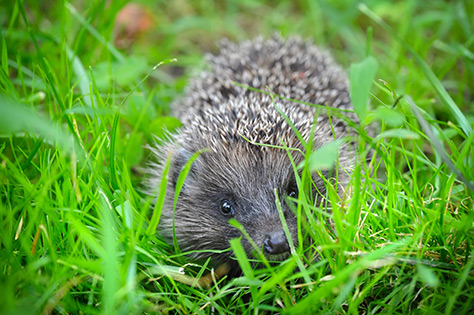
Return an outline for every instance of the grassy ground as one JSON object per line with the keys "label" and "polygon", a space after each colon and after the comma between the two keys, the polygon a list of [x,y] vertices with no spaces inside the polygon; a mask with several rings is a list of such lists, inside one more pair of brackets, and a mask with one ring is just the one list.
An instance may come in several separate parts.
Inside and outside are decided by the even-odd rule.
{"label": "grassy ground", "polygon": [[[401,313],[458,314],[474,312],[474,215],[473,208],[474,152],[472,127],[474,122],[474,35],[473,1],[366,1],[366,5],[345,1],[238,1],[216,2],[205,0],[197,2],[177,1],[139,1],[148,12],[140,20],[144,29],[141,33],[114,31],[114,20],[126,1],[3,1],[0,5],[1,30],[0,117],[0,313],[153,313],[260,313],[266,311],[300,313],[315,311],[331,313]],[[185,258],[174,254],[154,233],[155,225],[149,221],[151,200],[139,191],[148,152],[143,145],[152,142],[152,134],[162,135],[165,128],[173,130],[180,123],[167,115],[170,102],[181,93],[190,75],[202,65],[202,53],[216,50],[216,41],[224,36],[238,41],[258,35],[268,36],[276,31],[307,37],[331,51],[338,63],[372,82],[370,73],[377,69],[372,85],[369,111],[363,115],[367,88],[353,80],[352,93],[361,97],[358,114],[365,116],[364,123],[378,121],[382,129],[374,139],[361,136],[358,142],[361,161],[370,147],[375,152],[364,174],[365,164],[359,163],[353,176],[351,195],[342,200],[330,193],[337,235],[322,224],[324,210],[313,207],[300,195],[299,209],[305,213],[315,245],[298,250],[298,254],[272,270],[253,271],[244,268],[245,276],[229,281],[223,279],[201,289],[188,284],[200,269],[186,264]],[[317,263],[309,263],[302,250],[317,250],[323,258]],[[165,62],[154,71],[153,65]]]}

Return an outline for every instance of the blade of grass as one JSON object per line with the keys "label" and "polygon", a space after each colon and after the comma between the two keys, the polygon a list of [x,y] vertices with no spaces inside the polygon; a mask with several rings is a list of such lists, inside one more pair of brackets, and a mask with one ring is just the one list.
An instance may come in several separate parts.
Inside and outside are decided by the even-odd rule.
{"label": "blade of grass", "polygon": [[109,156],[110,176],[111,180],[111,184],[114,190],[118,189],[117,178],[117,174],[115,165],[115,161],[116,157],[115,150],[116,141],[117,136],[120,117],[120,111],[117,111],[117,112],[114,117],[113,125],[111,135],[111,140]]}
{"label": "blade of grass", "polygon": [[1,57],[2,63],[2,68],[8,78],[9,76],[8,57],[7,47],[5,37],[2,37],[2,59]]}
{"label": "blade of grass", "polygon": [[[36,142],[32,151],[35,152],[43,142],[44,139],[53,144],[57,143],[62,150],[71,153],[78,149],[73,139],[68,132],[47,119],[42,117],[27,107],[20,103],[16,102],[9,98],[0,95],[0,133],[13,134],[21,131],[25,131],[32,134],[38,134],[39,138]],[[33,157],[31,153],[24,165],[29,163]]]}
{"label": "blade of grass", "polygon": [[349,71],[350,91],[350,97],[355,111],[360,121],[363,122],[367,113],[370,91],[373,82],[377,71],[377,61],[373,56],[369,56],[357,63],[352,64]]}
{"label": "blade of grass", "polygon": [[114,313],[118,300],[117,292],[120,285],[120,276],[118,264],[117,239],[116,234],[117,228],[112,214],[115,213],[107,197],[101,189],[99,193],[102,222],[102,234],[103,238],[102,242],[103,246],[103,271],[104,277],[102,303],[101,307],[104,314],[109,314]]}
{"label": "blade of grass", "polygon": [[158,197],[156,201],[152,216],[147,229],[145,235],[150,236],[154,234],[156,230],[161,217],[161,214],[165,199],[167,183],[168,183],[168,173],[170,168],[171,162],[171,155],[169,155],[165,164],[160,184],[158,193]]}
{"label": "blade of grass", "polygon": [[193,162],[204,152],[208,150],[204,149],[194,153],[189,159],[184,166],[180,173],[176,182],[173,205],[173,216],[172,220],[173,236],[173,241],[176,253],[180,253],[179,247],[177,242],[175,224],[175,212],[179,195],[184,185],[187,176],[191,169]]}
{"label": "blade of grass", "polygon": [[289,245],[290,247],[290,252],[298,267],[306,282],[307,283],[311,283],[311,279],[307,272],[305,267],[303,263],[300,258],[299,258],[295,249],[293,240],[291,239],[291,235],[288,228],[284,215],[280,201],[280,198],[276,189],[274,191],[275,196],[275,200],[277,208],[284,231],[286,237]]}

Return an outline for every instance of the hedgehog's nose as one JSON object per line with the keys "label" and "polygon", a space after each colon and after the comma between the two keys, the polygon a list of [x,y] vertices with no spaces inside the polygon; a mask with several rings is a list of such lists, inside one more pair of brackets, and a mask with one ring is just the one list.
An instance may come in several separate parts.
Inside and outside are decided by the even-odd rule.
{"label": "hedgehog's nose", "polygon": [[266,235],[263,244],[264,250],[267,254],[274,255],[281,254],[286,252],[289,251],[289,245],[286,238],[285,234],[283,230],[278,230],[280,231],[275,231],[270,233]]}

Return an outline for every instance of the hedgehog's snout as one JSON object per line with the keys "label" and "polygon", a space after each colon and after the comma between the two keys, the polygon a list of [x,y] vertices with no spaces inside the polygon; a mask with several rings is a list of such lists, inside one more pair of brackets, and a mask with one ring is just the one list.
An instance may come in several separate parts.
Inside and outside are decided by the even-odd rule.
{"label": "hedgehog's snout", "polygon": [[277,255],[285,253],[289,251],[289,245],[287,239],[283,230],[277,230],[266,234],[263,243],[263,248],[266,254],[273,255]]}

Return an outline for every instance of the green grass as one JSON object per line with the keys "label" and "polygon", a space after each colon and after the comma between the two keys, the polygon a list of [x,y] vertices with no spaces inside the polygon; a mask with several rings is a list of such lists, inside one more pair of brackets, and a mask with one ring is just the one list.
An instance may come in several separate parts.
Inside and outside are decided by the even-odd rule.
{"label": "green grass", "polygon": [[[0,313],[195,313],[259,313],[268,312],[297,313],[394,313],[465,314],[474,312],[474,190],[474,132],[474,29],[472,1],[365,1],[365,5],[344,1],[238,1],[216,2],[206,0],[197,2],[175,1],[139,1],[151,12],[154,26],[121,50],[114,45],[114,19],[126,1],[65,2],[59,1],[3,1],[0,5],[1,36],[0,111]],[[359,162],[352,177],[351,191],[340,200],[331,185],[327,186],[335,232],[325,224],[327,207],[315,208],[303,193],[299,195],[296,208],[306,232],[315,242],[295,249],[295,256],[271,269],[251,270],[238,241],[231,244],[243,268],[244,276],[231,280],[221,279],[201,288],[192,285],[206,270],[189,262],[153,233],[160,213],[142,192],[143,168],[149,156],[145,145],[153,142],[153,137],[180,126],[177,120],[168,116],[171,101],[181,94],[190,76],[203,65],[203,53],[216,51],[216,41],[225,36],[237,41],[260,35],[268,36],[276,31],[310,38],[329,51],[356,78],[369,78],[368,82],[355,81],[352,92],[363,125],[352,124],[359,133],[358,142]],[[363,127],[376,120],[381,128],[374,137],[368,137]],[[320,262],[310,261],[312,252],[321,254]],[[319,166],[308,163],[304,168],[315,171]],[[373,153],[367,165],[363,162],[372,149]],[[308,185],[308,177],[301,177],[301,185]],[[369,85],[375,68],[375,80]],[[371,107],[365,108],[367,97]]]}

